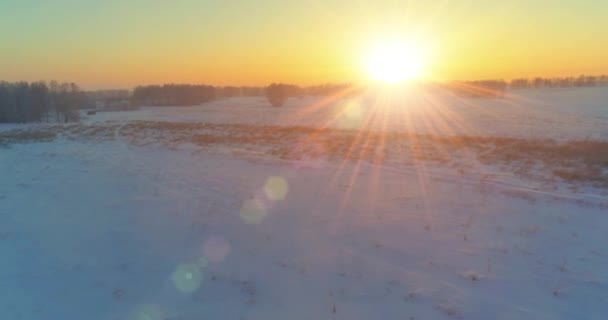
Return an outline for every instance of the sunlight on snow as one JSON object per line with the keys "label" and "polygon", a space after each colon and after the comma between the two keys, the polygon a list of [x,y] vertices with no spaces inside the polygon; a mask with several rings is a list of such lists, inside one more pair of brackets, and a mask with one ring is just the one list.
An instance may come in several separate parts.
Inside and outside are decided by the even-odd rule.
{"label": "sunlight on snow", "polygon": [[343,103],[337,104],[337,108],[334,116],[339,124],[346,127],[354,127],[359,126],[363,118],[363,110],[359,99],[350,99]]}
{"label": "sunlight on snow", "polygon": [[360,102],[357,100],[350,100],[352,101],[348,101],[346,108],[346,117],[349,119],[353,120],[357,120],[361,118],[362,116],[362,110]]}

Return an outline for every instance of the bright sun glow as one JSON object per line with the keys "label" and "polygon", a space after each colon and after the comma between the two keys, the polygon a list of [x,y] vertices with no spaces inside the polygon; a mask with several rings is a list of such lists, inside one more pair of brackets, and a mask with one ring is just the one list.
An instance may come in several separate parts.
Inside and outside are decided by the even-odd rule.
{"label": "bright sun glow", "polygon": [[424,68],[426,64],[426,57],[423,51],[423,48],[413,43],[394,41],[385,41],[374,46],[366,59],[366,66],[369,76],[374,80],[392,84],[420,78],[423,74]]}

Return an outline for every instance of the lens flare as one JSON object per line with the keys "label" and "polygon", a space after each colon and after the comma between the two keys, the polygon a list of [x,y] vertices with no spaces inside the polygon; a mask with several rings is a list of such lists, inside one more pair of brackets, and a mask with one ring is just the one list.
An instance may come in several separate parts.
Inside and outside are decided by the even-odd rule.
{"label": "lens flare", "polygon": [[244,203],[240,211],[240,215],[243,221],[248,224],[258,224],[262,222],[266,216],[267,212],[263,205],[259,200],[252,199],[244,202]]}
{"label": "lens flare", "polygon": [[223,261],[230,252],[230,245],[223,237],[213,236],[206,240],[203,246],[203,251],[206,258],[210,261],[216,263]]}
{"label": "lens flare", "polygon": [[270,200],[277,201],[284,200],[288,192],[288,184],[286,180],[282,177],[278,176],[273,176],[268,179],[264,187],[265,194]]}
{"label": "lens flare", "polygon": [[138,307],[134,310],[128,320],[163,320],[163,315],[159,308],[153,305],[145,304],[147,305],[142,305]]}
{"label": "lens flare", "polygon": [[205,257],[200,257],[197,261],[197,265],[201,268],[203,269],[208,267],[209,263],[208,259]]}
{"label": "lens flare", "polygon": [[197,290],[200,286],[203,280],[203,275],[200,270],[199,266],[196,264],[180,264],[175,270],[171,276],[171,279],[177,290],[184,293],[191,293]]}

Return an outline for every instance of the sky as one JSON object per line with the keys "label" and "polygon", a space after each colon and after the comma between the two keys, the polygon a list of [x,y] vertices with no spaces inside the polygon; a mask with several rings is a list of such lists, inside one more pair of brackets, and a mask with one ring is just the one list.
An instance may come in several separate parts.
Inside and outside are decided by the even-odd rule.
{"label": "sky", "polygon": [[362,61],[370,48],[383,39],[406,39],[425,53],[425,79],[442,81],[446,80],[578,75],[583,74],[608,74],[608,1],[604,0],[439,0],[368,0],[258,0],[252,1],[198,0],[0,0],[0,80],[46,80],[73,81],[88,89],[129,88],[139,84],[172,83],[204,83],[216,85],[265,85],[272,82],[286,82],[304,85],[332,82],[359,82],[367,79]]}

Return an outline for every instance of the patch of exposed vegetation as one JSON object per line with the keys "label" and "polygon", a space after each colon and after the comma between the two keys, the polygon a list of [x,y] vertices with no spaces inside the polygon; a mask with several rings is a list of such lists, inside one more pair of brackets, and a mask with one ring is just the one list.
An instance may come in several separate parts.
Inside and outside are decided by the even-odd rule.
{"label": "patch of exposed vegetation", "polygon": [[0,133],[0,145],[7,146],[11,144],[20,143],[48,142],[52,141],[56,138],[56,134],[54,130],[50,129],[32,129],[28,130],[13,130],[5,132]]}
{"label": "patch of exposed vegetation", "polygon": [[22,130],[14,130],[0,133],[0,144],[4,144],[51,141],[59,134],[68,139],[103,140],[118,140],[134,145],[158,144],[171,147],[186,143],[202,146],[224,146],[259,152],[285,160],[318,159],[328,159],[340,161],[362,161],[377,164],[389,164],[398,166],[434,163],[462,169],[463,167],[498,166],[522,177],[532,177],[540,169],[546,175],[573,184],[586,184],[608,189],[608,142],[587,140],[559,143],[553,140],[521,139],[502,137],[440,136],[400,132],[384,132],[341,129],[304,127],[260,126],[237,124],[182,123],[139,121],[123,124],[109,123],[89,125],[78,124],[49,126]]}

